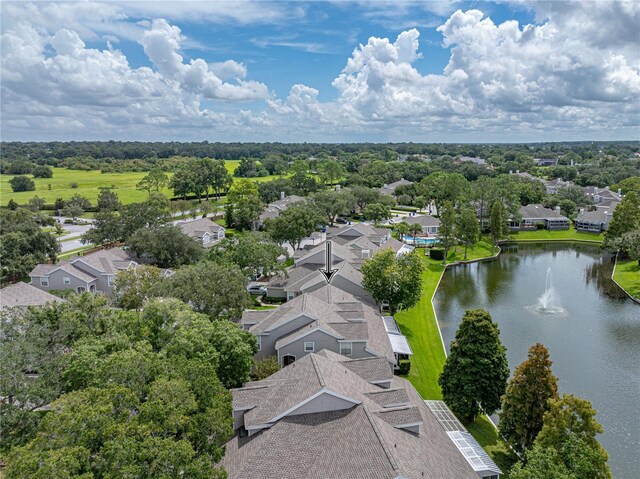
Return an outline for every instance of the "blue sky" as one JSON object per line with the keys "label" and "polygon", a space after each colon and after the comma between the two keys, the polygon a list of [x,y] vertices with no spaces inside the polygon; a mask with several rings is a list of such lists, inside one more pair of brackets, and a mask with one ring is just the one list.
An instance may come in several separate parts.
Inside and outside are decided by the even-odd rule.
{"label": "blue sky", "polygon": [[637,25],[640,20],[639,2],[540,2],[523,0],[495,2],[390,2],[383,1],[283,2],[254,1],[232,2],[2,2],[2,139],[9,140],[95,139],[255,141],[533,141],[603,139],[638,139],[640,80],[640,40]]}

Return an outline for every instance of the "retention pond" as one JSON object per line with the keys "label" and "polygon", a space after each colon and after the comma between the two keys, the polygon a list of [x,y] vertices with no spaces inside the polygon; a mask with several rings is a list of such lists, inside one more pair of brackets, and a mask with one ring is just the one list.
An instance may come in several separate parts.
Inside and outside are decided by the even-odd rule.
{"label": "retention pond", "polygon": [[499,325],[511,369],[526,359],[528,348],[536,342],[544,344],[549,350],[561,393],[572,393],[592,401],[605,432],[599,439],[608,452],[614,478],[636,478],[640,467],[640,306],[632,302],[610,279],[613,266],[612,258],[595,246],[578,244],[546,244],[507,246],[495,261],[460,266],[448,269],[436,294],[434,303],[447,353],[466,309],[486,308]]}

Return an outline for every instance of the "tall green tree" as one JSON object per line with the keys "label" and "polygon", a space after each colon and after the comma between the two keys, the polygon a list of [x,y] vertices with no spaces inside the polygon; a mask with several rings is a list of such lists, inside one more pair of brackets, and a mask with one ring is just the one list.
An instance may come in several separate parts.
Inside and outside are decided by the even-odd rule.
{"label": "tall green tree", "polygon": [[225,239],[211,248],[208,253],[208,258],[213,261],[223,261],[237,265],[247,276],[257,277],[261,275],[269,276],[285,270],[284,261],[279,261],[280,258],[288,256],[287,250],[277,244],[267,235],[261,232],[253,232],[237,237]]}
{"label": "tall green tree", "polygon": [[363,212],[365,219],[369,220],[374,222],[374,224],[378,224],[387,219],[390,219],[392,215],[389,207],[383,204],[379,203],[371,203],[366,206]]}
{"label": "tall green tree", "polygon": [[237,266],[219,264],[208,261],[204,261],[180,268],[169,278],[163,284],[163,292],[165,296],[175,297],[186,303],[190,304],[196,311],[207,314],[213,318],[224,317],[237,317],[241,315],[243,309],[249,305],[249,296],[246,290],[247,284],[247,278]]}
{"label": "tall green tree", "polygon": [[192,264],[200,260],[204,255],[204,251],[201,245],[194,239],[186,235],[177,226],[169,225],[150,228],[142,228],[137,230],[128,238],[127,243],[132,251],[139,257],[143,257],[148,259],[161,268],[172,268],[188,264]]}
{"label": "tall green tree", "polygon": [[511,476],[517,479],[561,478],[578,479],[586,478],[611,479],[611,473],[607,464],[608,454],[595,438],[604,430],[595,418],[596,412],[590,402],[573,395],[563,395],[563,397],[549,400],[548,409],[543,418],[543,426],[534,443],[533,448],[528,451],[526,465],[516,465]]}
{"label": "tall green tree", "polygon": [[526,453],[526,463],[518,463],[509,471],[509,477],[513,479],[581,479],[585,478],[602,479],[611,479],[612,475],[606,463],[606,459],[598,449],[590,445],[572,433],[562,445],[560,449],[543,447],[536,445]]}
{"label": "tall green tree", "polygon": [[345,190],[336,191],[334,190],[322,190],[322,191],[315,193],[312,197],[313,204],[315,204],[318,210],[324,214],[330,226],[333,226],[335,220],[340,214],[347,213],[356,206],[356,201],[354,196],[349,191]]}
{"label": "tall green tree", "polygon": [[502,408],[499,425],[500,433],[517,452],[522,454],[533,445],[535,439],[543,426],[543,416],[549,409],[549,399],[558,399],[557,388],[557,379],[551,371],[552,362],[549,358],[549,352],[542,344],[537,343],[529,349],[528,359],[516,368],[502,400]]}
{"label": "tall green tree", "polygon": [[162,280],[161,272],[158,268],[148,265],[140,265],[134,269],[119,271],[116,275],[114,286],[114,297],[118,305],[122,308],[139,312],[147,300],[153,297],[157,294],[159,286]]}
{"label": "tall green tree", "polygon": [[331,185],[342,178],[345,174],[345,169],[340,163],[335,160],[330,159],[325,161],[320,164],[319,168],[319,173],[322,180],[326,185]]}
{"label": "tall green tree", "polygon": [[49,261],[55,262],[60,246],[56,239],[51,233],[42,231],[41,225],[47,222],[53,222],[53,219],[36,214],[24,208],[19,208],[15,210],[5,209],[0,209],[0,254],[2,270],[2,275],[14,279],[27,275],[37,264]]}
{"label": "tall green tree", "polygon": [[438,381],[442,389],[443,399],[453,412],[468,422],[473,422],[481,411],[489,415],[497,411],[501,405],[501,398],[506,389],[509,371],[505,348],[500,341],[498,325],[493,322],[490,314],[483,309],[467,310],[456,333],[455,340],[451,343],[450,352]]}
{"label": "tall green tree", "polygon": [[92,227],[82,235],[81,240],[84,244],[91,243],[101,245],[111,244],[119,241],[124,237],[124,233],[121,215],[116,211],[104,210],[96,213]]}
{"label": "tall green tree", "polygon": [[97,207],[98,211],[116,211],[120,209],[121,205],[117,194],[110,188],[104,187],[100,187],[98,196],[97,201]]}
{"label": "tall green tree", "polygon": [[373,257],[365,261],[362,266],[363,281],[362,283],[365,288],[378,303],[388,302],[393,313],[402,308],[410,308],[419,301],[422,290],[422,275],[424,264],[416,251],[397,257],[394,251],[389,248],[384,248],[375,253]]}
{"label": "tall green tree", "polygon": [[135,187],[139,190],[147,191],[149,194],[151,191],[155,191],[159,192],[163,188],[169,184],[169,179],[162,169],[155,167],[144,177],[138,183]]}
{"label": "tall green tree", "polygon": [[294,250],[299,249],[302,241],[306,238],[321,225],[324,219],[313,204],[305,203],[297,203],[290,206],[279,214],[276,218],[268,219],[265,223],[265,229],[277,244],[281,244],[288,242]]}
{"label": "tall green tree", "polygon": [[632,191],[626,195],[613,212],[613,216],[605,233],[604,246],[609,250],[617,251],[616,242],[622,235],[640,227],[640,200],[638,194]]}
{"label": "tall green tree", "polygon": [[472,246],[477,243],[480,232],[480,226],[474,210],[467,207],[468,208],[463,208],[457,219],[457,228],[459,237],[464,245],[464,260],[467,260],[467,250],[469,246]]}
{"label": "tall green tree", "polygon": [[448,252],[451,248],[456,246],[458,242],[458,222],[457,215],[452,202],[450,201],[444,201],[438,210],[440,222],[440,225],[438,231],[438,240],[439,244],[444,250],[443,264],[446,264]]}
{"label": "tall green tree", "polygon": [[507,237],[509,233],[508,219],[505,207],[501,201],[496,200],[493,204],[491,210],[489,229],[492,242],[492,252],[498,241]]}
{"label": "tall green tree", "polygon": [[241,179],[233,183],[227,194],[227,205],[225,210],[226,224],[239,230],[256,230],[258,220],[263,208],[259,195],[258,189],[255,183],[247,179]]}
{"label": "tall green tree", "polygon": [[213,162],[210,172],[209,179],[209,184],[213,191],[217,199],[219,199],[221,194],[228,191],[233,182],[233,178],[227,169],[224,160],[217,160]]}

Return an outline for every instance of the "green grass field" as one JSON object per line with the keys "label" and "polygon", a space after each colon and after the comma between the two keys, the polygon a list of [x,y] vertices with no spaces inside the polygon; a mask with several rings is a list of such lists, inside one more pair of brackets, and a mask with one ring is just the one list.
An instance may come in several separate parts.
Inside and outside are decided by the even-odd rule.
{"label": "green grass field", "polygon": [[[114,187],[122,203],[127,204],[144,201],[148,195],[145,191],[136,190],[136,184],[147,174],[143,172],[109,173],[103,174],[99,171],[89,171],[71,170],[64,168],[53,168],[53,178],[33,178],[37,190],[25,192],[14,193],[9,185],[9,181],[14,175],[0,175],[0,205],[6,206],[7,202],[11,199],[22,205],[27,203],[29,199],[37,195],[48,203],[52,203],[58,198],[68,199],[75,194],[79,194],[88,198],[92,203],[96,202],[100,187]],[[239,160],[228,160],[225,164],[228,171],[232,173],[239,164]],[[259,182],[268,181],[278,178],[277,175],[251,179]],[[174,196],[171,189],[163,189],[163,193],[170,197]],[[71,183],[78,183],[78,188],[71,188]]]}
{"label": "green grass field", "polygon": [[579,232],[573,227],[568,230],[560,230],[554,231],[546,230],[526,231],[514,232],[509,235],[509,240],[516,241],[567,241],[567,240],[582,241],[603,242],[603,235],[593,233]]}
{"label": "green grass field", "polygon": [[616,282],[631,295],[636,298],[640,298],[640,267],[637,260],[619,260],[616,265],[613,277]]}
{"label": "green grass field", "polygon": [[[431,301],[444,271],[442,263],[423,256],[425,267],[422,278],[423,286],[421,301],[412,308],[399,312],[395,316],[401,330],[408,340],[413,352],[410,372],[406,377],[421,395],[425,399],[443,399],[438,380],[439,375],[444,366],[446,356],[433,306]],[[513,454],[499,437],[493,424],[484,416],[477,419],[475,423],[466,426],[469,431],[490,455],[503,471],[502,477],[508,478],[508,470],[516,459]],[[467,260],[479,259],[491,256],[491,246],[488,242],[482,241],[467,250]],[[463,259],[463,248],[459,246],[446,257],[449,264]]]}

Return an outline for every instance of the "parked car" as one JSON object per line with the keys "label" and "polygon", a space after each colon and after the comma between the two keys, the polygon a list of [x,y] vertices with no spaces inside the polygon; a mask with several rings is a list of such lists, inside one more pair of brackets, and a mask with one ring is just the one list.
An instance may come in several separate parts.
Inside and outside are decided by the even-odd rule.
{"label": "parked car", "polygon": [[335,223],[342,224],[347,224],[347,220],[341,217],[337,217],[335,220]]}
{"label": "parked car", "polygon": [[247,288],[247,292],[252,295],[261,295],[266,294],[266,287],[261,285],[253,284],[255,285],[248,285]]}

